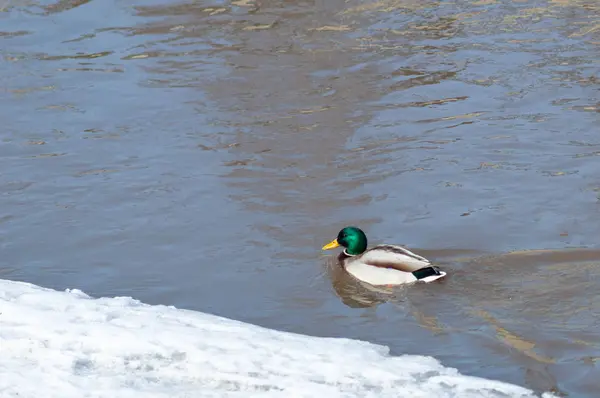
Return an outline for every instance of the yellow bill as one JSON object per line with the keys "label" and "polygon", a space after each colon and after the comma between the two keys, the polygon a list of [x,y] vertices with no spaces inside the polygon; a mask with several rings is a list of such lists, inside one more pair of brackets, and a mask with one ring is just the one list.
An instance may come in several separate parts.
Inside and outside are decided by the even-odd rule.
{"label": "yellow bill", "polygon": [[337,240],[338,239],[335,239],[326,245],[322,247],[322,250],[327,250],[335,248],[340,246]]}

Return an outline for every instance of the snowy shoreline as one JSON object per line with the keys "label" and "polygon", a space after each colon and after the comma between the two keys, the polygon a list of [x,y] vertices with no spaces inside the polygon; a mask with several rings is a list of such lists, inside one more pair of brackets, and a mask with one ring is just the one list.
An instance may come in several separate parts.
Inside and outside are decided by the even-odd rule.
{"label": "snowy shoreline", "polygon": [[133,397],[137,398],[182,397],[402,397],[538,397],[533,392],[525,388],[497,381],[462,375],[456,369],[445,367],[432,357],[410,355],[395,357],[389,355],[387,347],[350,339],[313,337],[272,330],[199,312],[164,306],[151,306],[130,298],[92,298],[78,290],[57,291],[22,282],[0,280],[0,396],[7,398]]}

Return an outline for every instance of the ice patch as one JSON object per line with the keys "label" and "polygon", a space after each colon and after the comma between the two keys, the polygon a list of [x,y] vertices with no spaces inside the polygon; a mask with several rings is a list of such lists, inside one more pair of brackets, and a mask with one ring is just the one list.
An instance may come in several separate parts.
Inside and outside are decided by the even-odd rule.
{"label": "ice patch", "polygon": [[442,366],[435,358],[418,356],[389,357],[388,348],[359,341],[335,338],[318,338],[281,332],[201,313],[164,306],[150,306],[130,298],[91,298],[79,290],[55,291],[24,283],[0,280],[0,397],[5,398],[57,398],[104,397],[108,398],[243,397],[415,397],[430,398],[461,397],[536,397],[530,390],[501,382],[461,375],[457,370]]}

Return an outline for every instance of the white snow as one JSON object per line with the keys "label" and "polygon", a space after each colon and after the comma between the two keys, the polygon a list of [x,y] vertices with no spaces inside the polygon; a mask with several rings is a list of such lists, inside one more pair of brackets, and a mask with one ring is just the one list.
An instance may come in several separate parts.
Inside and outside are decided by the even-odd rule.
{"label": "white snow", "polygon": [[164,306],[150,306],[130,298],[91,298],[79,290],[55,291],[24,283],[0,280],[0,398],[69,398],[92,397],[120,398],[197,397],[434,397],[535,397],[532,392],[520,387],[496,381],[461,375],[457,370],[443,366],[433,358],[418,356],[389,357],[388,348],[364,342],[337,338],[318,338],[281,332],[201,313]]}

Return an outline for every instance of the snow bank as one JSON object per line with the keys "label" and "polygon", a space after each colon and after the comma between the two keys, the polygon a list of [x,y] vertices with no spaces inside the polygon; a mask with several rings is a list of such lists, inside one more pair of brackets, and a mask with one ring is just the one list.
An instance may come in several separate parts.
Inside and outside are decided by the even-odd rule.
{"label": "snow bank", "polygon": [[202,313],[162,306],[149,306],[130,298],[106,298],[94,299],[77,290],[59,292],[24,283],[0,280],[0,397],[5,398],[66,398],[95,397],[118,398],[124,397],[147,398],[170,397],[418,397],[428,398],[459,397],[535,397],[531,391],[505,383],[462,375],[454,369],[445,367],[431,357],[412,356],[390,357],[386,347],[348,339],[318,338],[275,331]]}

